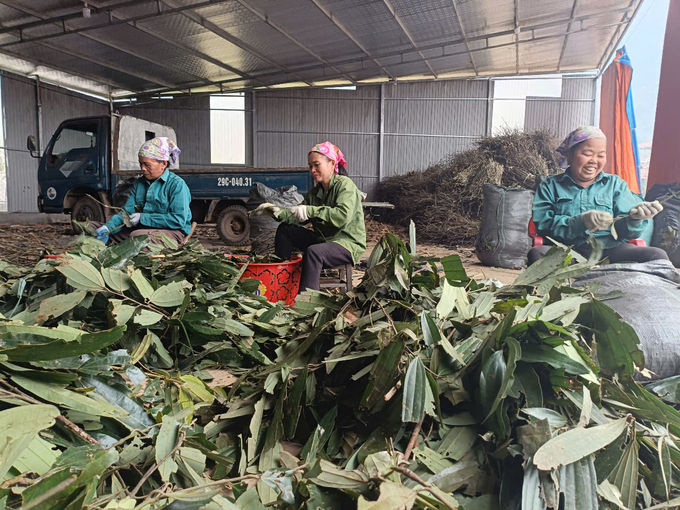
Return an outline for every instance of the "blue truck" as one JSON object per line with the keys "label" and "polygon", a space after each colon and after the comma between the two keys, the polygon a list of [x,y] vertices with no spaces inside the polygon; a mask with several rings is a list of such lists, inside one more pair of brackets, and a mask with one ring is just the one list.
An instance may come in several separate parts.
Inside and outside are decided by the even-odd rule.
{"label": "blue truck", "polygon": [[[40,158],[38,173],[39,194],[38,207],[42,213],[70,213],[72,220],[83,221],[87,220],[106,221],[115,213],[115,208],[124,205],[133,183],[140,174],[137,152],[144,141],[159,136],[167,136],[176,140],[175,131],[170,127],[129,116],[113,115],[69,119],[61,123],[40,155],[34,135],[28,137],[27,146],[33,157]],[[228,168],[180,169],[175,165],[170,169],[182,177],[188,185],[192,195],[191,209],[193,220],[198,223],[215,223],[218,235],[228,245],[240,245],[249,243],[250,225],[245,204],[251,187],[258,181],[271,188],[295,185],[303,196],[312,184],[308,168]]]}

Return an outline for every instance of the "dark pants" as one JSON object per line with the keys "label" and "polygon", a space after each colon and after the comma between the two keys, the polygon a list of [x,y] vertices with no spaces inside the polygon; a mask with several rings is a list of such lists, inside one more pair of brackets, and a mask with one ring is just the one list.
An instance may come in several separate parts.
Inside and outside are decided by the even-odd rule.
{"label": "dark pants", "polygon": [[353,264],[351,253],[345,248],[336,243],[319,241],[311,230],[299,226],[282,223],[277,230],[275,240],[275,254],[285,260],[289,260],[295,247],[303,252],[302,271],[300,286],[301,292],[307,289],[319,290],[319,281],[322,269],[327,268],[335,268],[348,263]]}
{"label": "dark pants", "polygon": [[[614,248],[604,250],[603,254],[603,258],[608,258],[611,263],[628,262],[645,262],[662,259],[669,260],[667,253],[662,248],[637,246],[628,243],[624,243]],[[545,245],[533,247],[528,254],[528,265],[531,265],[543,257],[552,246]],[[589,245],[583,245],[578,247],[574,248],[575,251],[588,258],[592,250]]]}
{"label": "dark pants", "polygon": [[[159,229],[154,229],[146,227],[142,225],[138,225],[137,227],[129,228],[125,226],[113,234],[109,234],[110,244],[117,244],[122,242],[130,237],[145,235],[149,236],[151,242],[156,243],[161,243],[161,241],[155,237],[160,234],[164,234],[175,240],[178,244],[182,244],[187,236],[181,230]],[[104,224],[96,221],[90,221],[90,225],[95,229],[99,228]]]}

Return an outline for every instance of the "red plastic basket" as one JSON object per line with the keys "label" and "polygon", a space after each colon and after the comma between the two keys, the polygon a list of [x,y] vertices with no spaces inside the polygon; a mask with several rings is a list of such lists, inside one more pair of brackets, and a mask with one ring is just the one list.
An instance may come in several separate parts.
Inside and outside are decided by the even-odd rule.
{"label": "red plastic basket", "polygon": [[[241,280],[246,279],[257,279],[260,283],[259,288],[256,294],[265,296],[268,301],[273,303],[284,301],[287,305],[291,306],[295,303],[295,299],[299,292],[299,287],[301,275],[301,268],[302,256],[289,261],[277,263],[248,263],[248,266],[241,277]],[[243,260],[248,256],[230,255],[240,265],[244,264]]]}

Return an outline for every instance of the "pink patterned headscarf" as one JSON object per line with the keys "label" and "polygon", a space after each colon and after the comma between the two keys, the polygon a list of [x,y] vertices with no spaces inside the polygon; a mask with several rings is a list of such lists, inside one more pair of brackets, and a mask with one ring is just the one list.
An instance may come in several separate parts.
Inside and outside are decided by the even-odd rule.
{"label": "pink patterned headscarf", "polygon": [[606,139],[605,135],[599,128],[592,126],[581,127],[581,126],[570,133],[556,150],[560,154],[559,163],[560,167],[566,169],[568,166],[567,155],[570,149],[576,145],[586,140],[594,138],[599,138]]}
{"label": "pink patterned headscarf", "polygon": [[316,145],[308,152],[317,152],[327,157],[333,161],[335,165],[335,173],[339,172],[338,167],[341,163],[346,170],[347,166],[347,163],[341,150],[330,142],[328,141]]}
{"label": "pink patterned headscarf", "polygon": [[181,151],[174,141],[166,137],[157,137],[145,142],[141,147],[138,154],[141,157],[147,157],[161,161],[168,161],[172,164],[177,163]]}

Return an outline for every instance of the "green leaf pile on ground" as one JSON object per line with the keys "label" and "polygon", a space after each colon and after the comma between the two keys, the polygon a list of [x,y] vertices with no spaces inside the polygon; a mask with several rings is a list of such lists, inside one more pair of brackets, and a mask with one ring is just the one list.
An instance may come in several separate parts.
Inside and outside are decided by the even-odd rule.
{"label": "green leaf pile on ground", "polygon": [[680,378],[641,385],[632,378],[645,366],[635,332],[610,309],[594,289],[572,289],[568,280],[588,271],[598,259],[573,261],[568,249],[557,247],[519,276],[514,285],[502,287],[469,280],[457,255],[438,260],[418,257],[413,231],[408,246],[388,233],[372,253],[363,283],[348,294],[303,293],[293,308],[272,304],[255,294],[258,282],[239,279],[245,268],[197,244],[157,246],[140,236],[110,248],[82,236],[61,259],[42,260],[32,269],[0,263],[0,509],[259,509],[270,508],[339,509],[506,509],[674,508],[679,504],[680,432]]}

